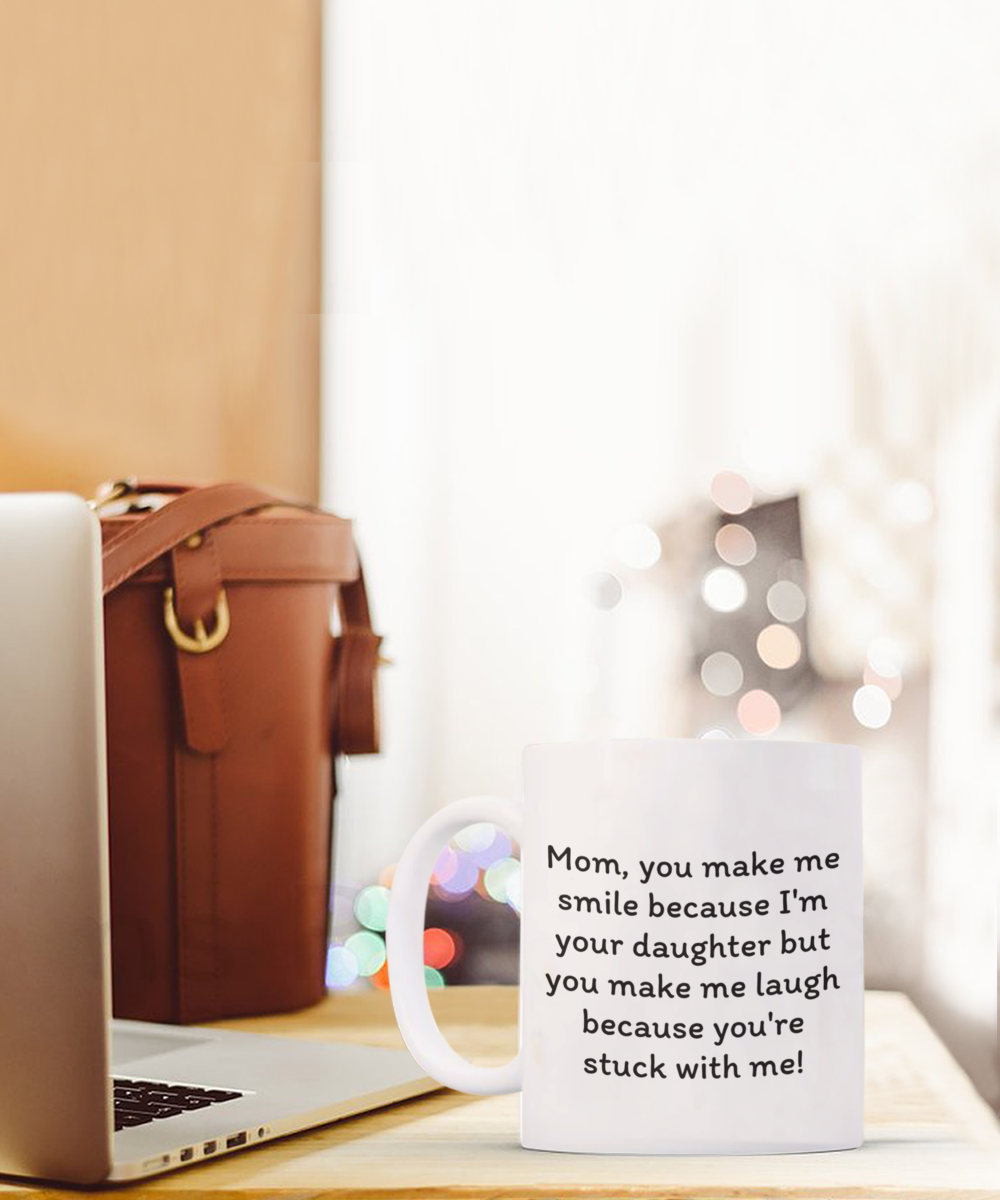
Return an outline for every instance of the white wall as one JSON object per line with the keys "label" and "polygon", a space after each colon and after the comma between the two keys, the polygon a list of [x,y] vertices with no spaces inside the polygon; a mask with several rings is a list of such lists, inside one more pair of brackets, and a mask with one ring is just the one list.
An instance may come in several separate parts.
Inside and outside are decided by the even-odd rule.
{"label": "white wall", "polygon": [[[931,762],[932,802],[927,825],[927,863],[926,938],[918,998],[933,1017],[955,1028],[972,1077],[1000,1108],[1000,1062],[997,1058],[997,917],[998,849],[997,824],[1000,789],[1000,664],[997,660],[1000,617],[1000,547],[997,524],[1000,489],[1000,406],[997,393],[982,396],[942,437],[938,452],[940,512],[938,526],[940,577],[935,606],[934,669],[931,703]],[[976,1050],[993,1037],[993,1058]],[[990,470],[970,470],[970,465],[984,461],[984,447]]]}
{"label": "white wall", "polygon": [[[844,323],[885,297],[928,282],[939,269],[972,271],[961,218],[977,194],[982,149],[1000,129],[1000,93],[994,78],[1000,7],[973,3],[687,3],[580,0],[330,0],[326,12],[325,496],[338,511],[356,515],[380,622],[397,665],[385,673],[386,755],[352,763],[340,807],[341,878],[365,879],[396,855],[411,828],[433,807],[470,790],[514,790],[522,743],[597,731],[671,731],[670,636],[637,579],[611,616],[587,607],[582,578],[613,563],[612,535],[624,521],[660,519],[697,495],[720,466],[748,466],[778,488],[806,481],[825,448],[849,439],[858,422],[842,352]],[[927,431],[923,400],[904,386],[886,398],[894,429]],[[595,657],[627,657],[613,697],[597,704],[587,690]]]}

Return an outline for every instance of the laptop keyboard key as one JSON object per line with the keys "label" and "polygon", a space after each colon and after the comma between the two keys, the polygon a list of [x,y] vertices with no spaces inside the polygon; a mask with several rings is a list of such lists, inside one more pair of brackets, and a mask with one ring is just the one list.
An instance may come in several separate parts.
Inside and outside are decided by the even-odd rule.
{"label": "laptop keyboard key", "polygon": [[239,1091],[207,1088],[191,1085],[172,1084],[113,1077],[113,1088],[115,1127],[117,1131],[233,1100],[245,1094]]}
{"label": "laptop keyboard key", "polygon": [[153,1115],[146,1114],[122,1112],[115,1112],[115,1125],[116,1129],[120,1129],[150,1123],[155,1119]]}
{"label": "laptop keyboard key", "polygon": [[116,1104],[116,1111],[136,1113],[150,1116],[152,1118],[163,1118],[176,1115],[185,1110],[178,1106],[172,1105],[167,1105],[145,1101],[125,1101],[120,1104]]}

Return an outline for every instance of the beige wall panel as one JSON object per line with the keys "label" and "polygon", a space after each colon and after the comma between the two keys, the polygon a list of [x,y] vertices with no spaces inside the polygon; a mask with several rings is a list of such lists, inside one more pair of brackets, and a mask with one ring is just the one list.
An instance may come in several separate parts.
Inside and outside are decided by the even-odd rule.
{"label": "beige wall panel", "polygon": [[192,479],[243,478],[311,497],[318,489],[320,231],[320,0],[4,0],[0,7],[0,490],[59,486],[84,491],[101,478],[123,474]]}

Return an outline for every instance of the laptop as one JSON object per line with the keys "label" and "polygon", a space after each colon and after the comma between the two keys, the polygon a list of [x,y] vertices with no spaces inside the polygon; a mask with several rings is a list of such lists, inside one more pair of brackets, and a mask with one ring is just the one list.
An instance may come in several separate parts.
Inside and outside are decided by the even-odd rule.
{"label": "laptop", "polygon": [[85,1184],[136,1179],[213,1158],[281,1136],[417,1095],[437,1087],[404,1051],[111,1019],[111,1010],[100,537],[97,519],[81,498],[59,494],[0,495],[0,1173]]}

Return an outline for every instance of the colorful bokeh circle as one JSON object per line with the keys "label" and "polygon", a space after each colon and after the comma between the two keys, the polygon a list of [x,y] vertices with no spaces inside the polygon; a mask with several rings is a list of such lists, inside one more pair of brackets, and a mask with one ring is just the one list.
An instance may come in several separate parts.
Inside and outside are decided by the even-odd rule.
{"label": "colorful bokeh circle", "polygon": [[346,940],[344,948],[353,955],[357,963],[357,974],[366,977],[372,976],[382,968],[386,961],[386,949],[384,939],[376,933],[365,930],[352,935]]}
{"label": "colorful bokeh circle", "polygon": [[389,900],[389,888],[381,885],[371,885],[361,890],[355,899],[354,912],[359,923],[370,930],[381,932],[386,928]]}
{"label": "colorful bokeh circle", "polygon": [[452,934],[448,931],[440,928],[433,927],[425,930],[423,938],[423,955],[425,965],[437,969],[442,969],[448,966],[454,959],[456,955],[456,943]]}
{"label": "colorful bokeh circle", "polygon": [[355,982],[359,976],[358,963],[354,954],[346,945],[334,945],[328,950],[326,972],[326,985],[333,989],[346,988]]}
{"label": "colorful bokeh circle", "polygon": [[426,965],[424,969],[425,979],[425,984],[428,989],[436,989],[445,987],[446,983],[444,977],[438,969]]}

